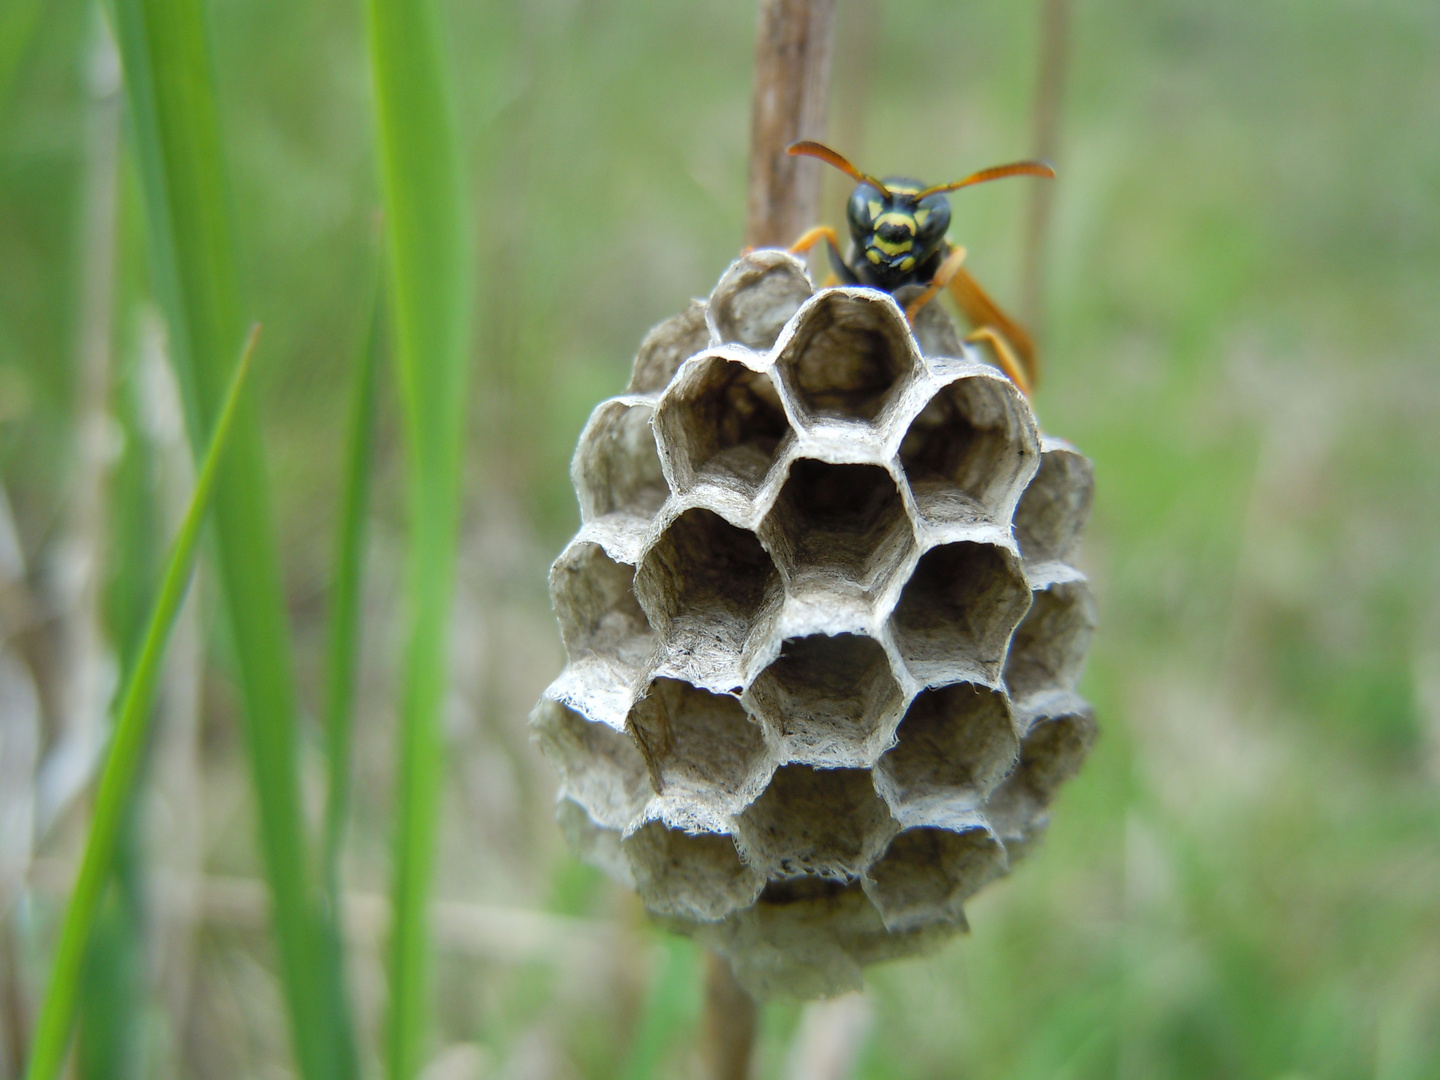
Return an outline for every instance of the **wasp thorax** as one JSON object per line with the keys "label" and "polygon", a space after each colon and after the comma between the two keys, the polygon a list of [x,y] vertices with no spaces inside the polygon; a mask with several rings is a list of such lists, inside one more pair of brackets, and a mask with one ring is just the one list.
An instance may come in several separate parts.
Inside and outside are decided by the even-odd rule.
{"label": "wasp thorax", "polygon": [[[1084,576],[1069,565],[1090,501],[1089,463],[1068,445],[1040,438],[1030,406],[1010,381],[932,324],[948,317],[932,306],[916,329],[952,355],[926,355],[893,297],[871,288],[814,289],[801,261],[781,251],[759,250],[733,264],[710,297],[653,331],[642,347],[628,395],[600,404],[580,440],[573,471],[585,524],[552,569],[551,588],[570,662],[532,715],[532,728],[561,777],[559,819],[577,854],[638,891],[651,913],[723,954],[753,992],[815,997],[858,986],[864,964],[925,951],[965,926],[962,904],[1039,836],[1057,787],[1080,766],[1094,730],[1088,706],[1074,693],[1095,615]],[[872,187],[855,212],[871,237],[901,233],[921,244],[926,199],[903,209]]]}

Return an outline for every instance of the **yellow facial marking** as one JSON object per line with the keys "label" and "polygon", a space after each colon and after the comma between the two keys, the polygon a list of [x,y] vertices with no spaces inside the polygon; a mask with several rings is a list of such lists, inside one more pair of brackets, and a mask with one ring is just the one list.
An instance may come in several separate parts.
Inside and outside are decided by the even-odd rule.
{"label": "yellow facial marking", "polygon": [[896,211],[891,211],[881,216],[874,222],[877,229],[885,224],[900,227],[913,235],[916,230],[914,219],[910,214]]}
{"label": "yellow facial marking", "polygon": [[869,261],[875,264],[877,264],[882,260],[879,252],[872,248],[866,250],[866,256]]}
{"label": "yellow facial marking", "polygon": [[913,194],[920,192],[921,188],[907,184],[899,184],[892,182],[887,182],[887,187],[892,193]]}
{"label": "yellow facial marking", "polygon": [[867,205],[872,221],[881,214],[884,204],[879,201],[868,201]]}
{"label": "yellow facial marking", "polygon": [[911,270],[915,264],[915,260],[913,256],[908,256],[899,263],[900,270],[907,272]]}
{"label": "yellow facial marking", "polygon": [[923,228],[931,213],[930,209],[918,209],[914,215],[914,219],[918,227]]}
{"label": "yellow facial marking", "polygon": [[913,242],[909,239],[896,243],[891,243],[877,236],[872,238],[870,242],[871,250],[878,249],[886,255],[893,256],[912,250]]}

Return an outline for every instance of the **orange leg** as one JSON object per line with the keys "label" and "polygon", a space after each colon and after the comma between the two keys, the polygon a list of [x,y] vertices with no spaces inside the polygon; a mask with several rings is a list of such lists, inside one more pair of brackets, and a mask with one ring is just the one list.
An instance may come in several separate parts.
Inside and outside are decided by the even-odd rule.
{"label": "orange leg", "polygon": [[966,249],[962,246],[955,246],[950,251],[937,270],[932,280],[922,293],[913,299],[906,307],[906,318],[912,325],[920,310],[934,298],[940,290],[946,287],[957,274],[962,272],[961,267],[966,256]]}
{"label": "orange leg", "polygon": [[838,252],[839,248],[839,239],[834,229],[828,226],[820,225],[808,230],[789,247],[788,251],[793,254],[807,254],[820,240],[827,240]]}
{"label": "orange leg", "polygon": [[1027,398],[1031,395],[1032,388],[1027,372],[1003,336],[989,326],[981,326],[965,338],[966,343],[976,343],[983,342],[990,345],[1002,370],[1016,385]]}
{"label": "orange leg", "polygon": [[950,280],[949,289],[956,303],[969,322],[977,328],[990,327],[1013,348],[1012,357],[1017,359],[1024,372],[1024,388],[1034,387],[1038,380],[1039,370],[1035,349],[1031,338],[1025,329],[1008,317],[969,274],[962,269]]}

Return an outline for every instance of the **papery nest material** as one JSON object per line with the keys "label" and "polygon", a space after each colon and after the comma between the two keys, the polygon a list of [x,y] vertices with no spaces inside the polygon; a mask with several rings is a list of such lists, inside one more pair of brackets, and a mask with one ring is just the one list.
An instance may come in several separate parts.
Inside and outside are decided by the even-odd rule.
{"label": "papery nest material", "polygon": [[890,295],[865,288],[815,289],[798,258],[764,249],[737,259],[709,297],[655,328],[643,341],[626,394],[599,404],[580,438],[572,470],[584,524],[551,569],[551,592],[570,662],[531,715],[532,729],[561,776],[559,820],[578,854],[638,891],[650,912],[722,953],[752,993],[816,997],[858,987],[865,963],[922,952],[966,926],[962,904],[1039,836],[1058,786],[1079,768],[1095,732],[1090,707],[1074,693],[1096,617],[1085,577],[1071,565],[1092,498],[1091,464],[1068,444],[1041,436],[1029,404],[1010,381],[961,342],[939,305],[925,307],[913,330]]}

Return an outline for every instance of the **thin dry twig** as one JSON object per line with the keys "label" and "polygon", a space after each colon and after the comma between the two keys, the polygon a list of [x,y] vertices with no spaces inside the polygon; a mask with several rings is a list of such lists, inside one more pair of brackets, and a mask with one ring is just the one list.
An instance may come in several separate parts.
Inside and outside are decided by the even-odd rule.
{"label": "thin dry twig", "polygon": [[[1033,114],[1033,143],[1035,156],[1054,162],[1057,157],[1064,90],[1068,64],[1071,0],[1042,0],[1040,46]],[[1048,183],[1032,184],[1023,260],[1021,291],[1021,316],[1035,337],[1040,335],[1043,315],[1044,263],[1056,185]]]}
{"label": "thin dry twig", "polygon": [[785,147],[800,139],[824,139],[827,118],[835,7],[835,0],[762,0],[757,35],[745,241],[749,247],[786,246],[818,219],[822,179],[820,163],[812,159],[787,157]]}
{"label": "thin dry twig", "polygon": [[707,957],[705,996],[705,1027],[707,1080],[746,1080],[750,1075],[757,1021],[756,1002],[736,980],[728,962],[712,952]]}

